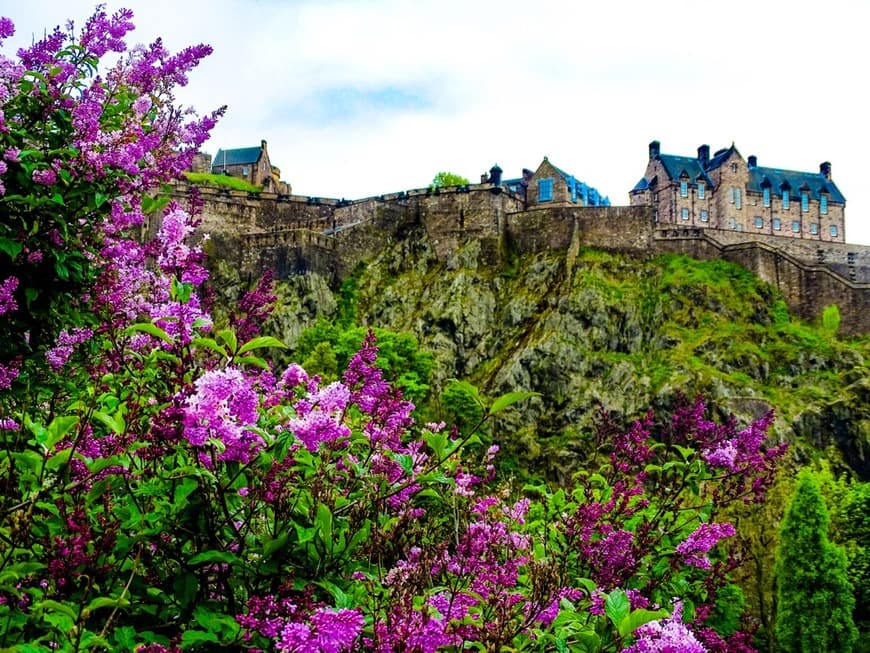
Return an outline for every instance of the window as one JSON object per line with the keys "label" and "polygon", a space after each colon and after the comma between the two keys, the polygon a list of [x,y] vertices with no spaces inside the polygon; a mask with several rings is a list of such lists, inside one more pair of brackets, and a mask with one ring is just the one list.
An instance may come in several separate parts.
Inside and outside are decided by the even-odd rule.
{"label": "window", "polygon": [[697,195],[698,199],[704,199],[705,197],[705,185],[703,182],[699,182],[697,186]]}
{"label": "window", "polygon": [[820,209],[822,214],[827,214],[828,210],[828,199],[827,195],[821,195],[820,200]]}
{"label": "window", "polygon": [[838,229],[837,225],[831,225],[830,228],[830,234],[833,238],[838,236]]}
{"label": "window", "polygon": [[781,230],[781,223],[780,219],[776,218],[775,217],[772,221],[772,225],[773,229],[777,231]]}
{"label": "window", "polygon": [[810,233],[814,235],[818,234],[818,223],[810,223]]}
{"label": "window", "polygon": [[242,175],[245,176],[249,175],[250,170],[249,167],[250,166],[243,166],[242,169]]}
{"label": "window", "polygon": [[734,217],[730,217],[729,220],[729,227],[732,229],[736,229],[737,227],[736,222]]}
{"label": "window", "polygon": [[680,182],[680,193],[681,197],[687,197],[688,195],[688,186],[687,181],[684,180]]}
{"label": "window", "polygon": [[792,231],[796,233],[800,233],[800,222],[796,220],[792,222]]}
{"label": "window", "polygon": [[755,227],[759,229],[763,228],[763,218],[759,216],[755,216]]}
{"label": "window", "polygon": [[738,187],[738,189],[735,189],[735,207],[738,209],[742,209],[742,204],[741,191]]}
{"label": "window", "polygon": [[808,193],[802,191],[801,196],[801,212],[807,212],[809,208],[809,202]]}
{"label": "window", "polygon": [[763,189],[763,203],[764,207],[770,207],[771,203],[771,195],[769,186]]}
{"label": "window", "polygon": [[538,183],[538,202],[553,201],[553,179],[549,178],[545,179],[540,179]]}
{"label": "window", "polygon": [[735,200],[735,190],[737,190],[733,187],[729,187],[729,202],[734,204]]}
{"label": "window", "polygon": [[689,209],[687,208],[682,208],[681,211],[681,216],[683,220],[688,220],[689,218]]}
{"label": "window", "polygon": [[783,190],[782,195],[782,205],[784,210],[788,210],[789,208],[789,194],[788,190]]}
{"label": "window", "polygon": [[700,213],[700,219],[703,223],[708,221],[708,212],[705,210],[701,210]]}

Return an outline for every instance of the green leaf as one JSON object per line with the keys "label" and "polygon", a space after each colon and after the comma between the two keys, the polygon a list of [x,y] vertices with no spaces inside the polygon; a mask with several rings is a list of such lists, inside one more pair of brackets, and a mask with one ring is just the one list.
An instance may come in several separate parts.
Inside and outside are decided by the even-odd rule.
{"label": "green leaf", "polygon": [[198,591],[198,582],[196,577],[193,573],[187,572],[183,572],[176,577],[173,586],[174,595],[179,604],[185,607],[193,603],[196,598]]}
{"label": "green leaf", "polygon": [[234,332],[230,329],[223,329],[217,332],[216,337],[220,340],[224,342],[231,353],[235,353],[237,346],[237,338]]}
{"label": "green leaf", "polygon": [[63,196],[59,193],[54,193],[52,196],[51,200],[52,202],[61,206],[65,206],[65,202]]}
{"label": "green leaf", "polygon": [[0,237],[0,251],[5,252],[13,261],[23,249],[23,244],[7,237]]}
{"label": "green leaf", "polygon": [[132,333],[139,332],[145,333],[153,336],[170,344],[172,343],[172,339],[170,337],[164,330],[152,323],[137,323],[130,326],[125,329],[125,334],[128,335]]}
{"label": "green leaf", "polygon": [[523,391],[517,391],[508,393],[497,398],[493,403],[489,409],[489,414],[493,415],[518,402],[536,396],[540,396],[540,393]]}
{"label": "green leaf", "polygon": [[85,609],[90,612],[100,609],[109,607],[113,608],[118,607],[125,607],[130,605],[130,601],[126,598],[122,597],[97,597],[89,602]]}
{"label": "green leaf", "polygon": [[[108,196],[102,193],[96,192],[94,195],[94,203],[96,208],[100,208],[108,199]],[[144,199],[143,204],[144,206]]]}
{"label": "green leaf", "polygon": [[209,349],[217,353],[223,357],[227,357],[228,355],[226,349],[219,344],[212,338],[206,338],[198,337],[191,340],[191,345],[195,347],[200,347]]}
{"label": "green leaf", "polygon": [[630,602],[625,592],[621,589],[614,589],[608,596],[605,602],[605,613],[614,625],[618,626],[628,615],[630,611]]}
{"label": "green leaf", "polygon": [[428,432],[423,434],[423,438],[426,443],[433,451],[437,458],[443,458],[447,452],[446,450],[449,442],[448,436],[443,432],[434,433]]}
{"label": "green leaf", "polygon": [[333,516],[331,511],[325,504],[319,503],[317,507],[317,511],[315,519],[315,525],[320,535],[324,542],[331,542],[332,538],[333,524]]}
{"label": "green leaf", "polygon": [[644,609],[639,609],[633,611],[619,622],[618,627],[618,631],[621,637],[625,637],[633,632],[639,627],[645,624],[658,619],[666,618],[671,614],[666,610],[661,609],[655,611]]}
{"label": "green leaf", "polygon": [[181,643],[182,650],[186,650],[191,649],[201,644],[208,643],[219,643],[219,640],[216,634],[207,631],[187,630],[182,634]]}
{"label": "green leaf", "polygon": [[50,471],[55,471],[61,468],[67,464],[73,452],[73,448],[67,448],[59,451],[48,459],[46,463],[46,469]]}
{"label": "green leaf", "polygon": [[194,556],[188,560],[188,564],[192,566],[195,565],[215,563],[237,563],[241,560],[233,553],[216,550],[208,550]]}
{"label": "green leaf", "polygon": [[79,417],[73,415],[57,416],[49,425],[44,433],[44,441],[37,435],[37,441],[44,446],[49,451],[68,434],[79,423]]}
{"label": "green leaf", "polygon": [[33,604],[32,609],[35,610],[42,610],[61,613],[69,617],[75,621],[78,617],[78,613],[70,606],[53,600],[43,600]]}
{"label": "green leaf", "polygon": [[126,425],[120,410],[113,416],[111,416],[101,411],[95,411],[91,414],[99,421],[105,425],[115,434],[123,434],[126,429]]}
{"label": "green leaf", "polygon": [[[283,533],[276,538],[271,539],[264,543],[263,548],[263,556],[266,557],[270,556],[277,551],[285,547],[289,537],[287,533]],[[314,529],[301,529],[304,530],[310,530],[310,535],[309,539],[313,538],[315,531]],[[300,527],[297,523],[297,534],[299,534]],[[303,541],[301,536],[299,539],[301,544]]]}
{"label": "green leaf", "polygon": [[261,336],[253,339],[247,342],[238,350],[237,355],[241,355],[254,349],[272,347],[283,349],[288,348],[285,344],[276,338],[269,336]]}
{"label": "green leaf", "polygon": [[253,356],[243,356],[234,358],[234,362],[238,364],[244,364],[253,365],[262,369],[269,370],[269,366],[267,362],[261,358]]}

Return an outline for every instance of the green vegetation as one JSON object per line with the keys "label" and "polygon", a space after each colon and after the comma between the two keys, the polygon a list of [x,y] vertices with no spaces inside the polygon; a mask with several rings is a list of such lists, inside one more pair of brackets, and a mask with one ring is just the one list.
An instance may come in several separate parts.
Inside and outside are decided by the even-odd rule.
{"label": "green vegetation", "polygon": [[226,189],[258,193],[262,192],[262,188],[239,178],[221,174],[185,172],[185,176],[190,183],[198,185],[208,185]]}
{"label": "green vegetation", "polygon": [[828,540],[829,515],[817,483],[809,469],[800,474],[796,491],[783,523],[777,565],[778,597],[779,611],[776,624],[777,641],[783,653],[850,652],[858,634],[852,616],[854,601],[846,573],[847,563],[844,552]]}
{"label": "green vegetation", "polygon": [[460,175],[450,172],[443,171],[437,173],[434,177],[430,185],[431,188],[437,188],[453,186],[462,186],[467,185],[471,182],[466,178]]}

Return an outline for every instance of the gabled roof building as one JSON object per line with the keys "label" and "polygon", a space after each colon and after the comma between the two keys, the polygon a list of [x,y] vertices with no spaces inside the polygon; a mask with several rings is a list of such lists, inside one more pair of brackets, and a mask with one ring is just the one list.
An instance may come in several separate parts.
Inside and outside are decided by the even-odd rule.
{"label": "gabled roof building", "polygon": [[818,173],[806,172],[759,166],[755,155],[744,159],[735,146],[717,151],[711,158],[709,145],[699,146],[696,157],[662,154],[658,140],[649,143],[649,161],[644,175],[630,192],[630,204],[653,206],[656,223],[719,229],[845,243],[844,222],[845,198],[831,178],[831,163],[822,162]]}
{"label": "gabled roof building", "polygon": [[289,193],[289,190],[281,190],[280,170],[271,164],[267,148],[267,142],[262,140],[260,146],[231,149],[219,149],[211,164],[211,172],[215,174],[223,174],[244,179],[250,183],[271,191],[272,190]]}

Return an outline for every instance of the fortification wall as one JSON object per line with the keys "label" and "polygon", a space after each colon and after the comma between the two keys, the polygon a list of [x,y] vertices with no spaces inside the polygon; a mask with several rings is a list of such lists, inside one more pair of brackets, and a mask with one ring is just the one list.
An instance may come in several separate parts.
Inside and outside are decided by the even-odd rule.
{"label": "fortification wall", "polygon": [[[827,305],[838,304],[844,334],[870,333],[870,247],[693,227],[655,227],[651,206],[589,207],[542,205],[526,210],[520,197],[488,184],[440,189],[418,189],[352,201],[261,193],[254,194],[205,188],[199,189],[203,205],[201,230],[213,234],[209,254],[225,259],[251,277],[271,268],[279,277],[315,271],[337,283],[348,276],[360,262],[373,257],[396,239],[414,247],[412,232],[422,230],[442,262],[469,240],[479,241],[484,262],[499,264],[508,246],[522,254],[557,249],[576,253],[577,246],[592,246],[642,257],[670,251],[705,260],[724,259],[737,263],[781,290],[793,311],[809,320],[817,319]],[[188,189],[181,184],[174,193],[182,201]]]}

